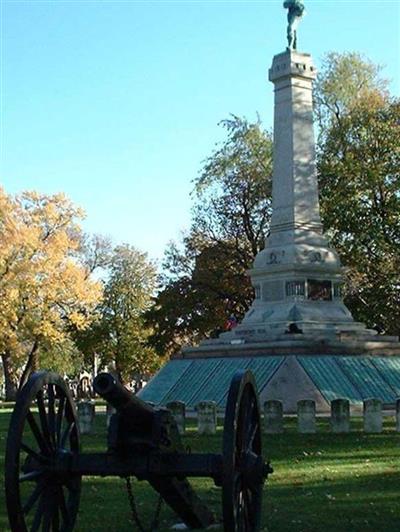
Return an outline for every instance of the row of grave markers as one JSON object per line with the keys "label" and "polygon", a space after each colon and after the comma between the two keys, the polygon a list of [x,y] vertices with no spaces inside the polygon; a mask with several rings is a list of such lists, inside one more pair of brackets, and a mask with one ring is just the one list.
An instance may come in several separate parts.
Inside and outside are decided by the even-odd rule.
{"label": "row of grave markers", "polygon": [[[196,406],[198,425],[198,434],[215,434],[217,427],[217,406],[215,402],[209,401],[202,401]],[[95,414],[95,403],[90,400],[82,400],[77,403],[79,425],[81,434],[87,434],[91,433]],[[180,434],[185,434],[186,410],[185,403],[179,401],[175,401],[166,405],[171,411],[177,423],[178,429]],[[107,426],[108,428],[111,416],[115,413],[115,409],[107,404],[106,414]]]}
{"label": "row of grave markers", "polygon": [[[201,401],[195,407],[197,414],[198,434],[215,434],[217,427],[217,404],[212,401]],[[330,420],[332,433],[345,433],[350,431],[350,402],[346,399],[336,399],[331,402],[331,413]],[[363,405],[364,433],[380,433],[382,429],[382,401],[374,398],[364,400]],[[283,432],[284,419],[282,402],[277,400],[269,400],[264,403],[264,431],[268,434]],[[300,400],[297,404],[297,427],[299,433],[316,433],[316,406],[314,400]],[[77,403],[78,416],[81,434],[91,433],[95,412],[95,405],[93,401],[83,400]],[[166,405],[174,415],[180,434],[185,434],[186,416],[186,404],[177,400]],[[396,430],[400,433],[400,398],[396,402]],[[107,427],[112,414],[116,411],[111,407],[107,405]]]}
{"label": "row of grave markers", "polygon": [[[363,402],[364,433],[382,433],[383,410],[382,412],[383,403],[380,399],[370,398]],[[332,433],[345,433],[350,431],[350,402],[346,399],[336,399],[331,402],[331,414],[330,419]],[[209,401],[203,401],[196,406],[198,425],[198,433],[203,434],[215,434],[217,425],[217,408],[216,403]],[[297,407],[297,427],[299,433],[316,433],[316,407],[315,400],[298,400]],[[283,403],[278,400],[269,400],[264,403],[264,431],[268,434],[283,432]],[[174,416],[180,432],[185,433],[185,403],[178,401],[166,404]],[[396,403],[396,430],[400,433],[400,398]]]}
{"label": "row of grave markers", "polygon": [[[350,402],[346,399],[336,399],[331,401],[330,425],[332,433],[345,433],[350,432]],[[371,398],[363,401],[363,410],[364,432],[369,433],[378,433],[382,432],[383,411],[382,410],[383,402],[379,399]],[[316,433],[316,408],[315,401],[311,400],[301,400],[297,402],[297,428],[299,433]],[[283,432],[283,406],[281,401],[275,400],[269,400],[264,403],[264,424],[266,433],[279,433]],[[396,404],[396,430],[400,432],[400,398]]]}

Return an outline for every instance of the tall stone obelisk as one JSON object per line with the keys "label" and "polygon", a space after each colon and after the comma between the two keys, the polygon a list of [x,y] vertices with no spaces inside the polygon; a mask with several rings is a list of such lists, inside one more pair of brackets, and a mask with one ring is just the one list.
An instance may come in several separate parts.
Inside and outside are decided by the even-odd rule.
{"label": "tall stone obelisk", "polygon": [[[304,333],[313,330],[323,331],[358,330],[363,329],[362,324],[355,324],[341,297],[342,269],[337,253],[330,247],[323,233],[319,210],[313,123],[312,87],[316,74],[310,55],[290,49],[274,57],[269,76],[275,87],[274,128],[273,210],[269,235],[266,239],[265,248],[257,256],[250,274],[257,298],[243,320],[243,327],[258,323],[256,334],[283,333],[292,322]],[[263,332],[261,324],[266,325]]]}
{"label": "tall stone obelisk", "polygon": [[323,233],[319,209],[313,122],[312,86],[316,76],[316,71],[310,55],[296,51],[297,35],[296,27],[304,11],[303,3],[299,0],[287,0],[283,6],[288,8],[288,46],[286,51],[275,56],[269,72],[269,79],[274,85],[275,92],[274,111],[274,151],[272,215],[270,232],[265,242],[265,248],[256,256],[253,267],[249,272],[255,292],[255,300],[241,323],[233,332],[222,335],[220,339],[240,338],[248,340],[267,341],[287,333],[330,335],[343,332],[361,332],[369,334],[363,325],[355,322],[341,299],[342,269],[337,253],[329,245]]}
{"label": "tall stone obelisk", "polygon": [[[219,338],[202,342],[199,350],[225,350],[221,346],[251,344],[258,345],[265,352],[270,348],[272,352],[283,345],[292,348],[299,345],[302,352],[321,351],[321,345],[332,347],[332,352],[343,349],[344,342],[357,343],[360,351],[365,350],[366,343],[374,342],[376,332],[355,321],[342,300],[343,269],[336,251],[331,247],[324,235],[320,217],[314,140],[312,86],[317,74],[310,55],[297,51],[297,26],[305,8],[301,0],[285,0],[284,7],[288,8],[288,48],[274,57],[269,73],[269,79],[274,85],[275,94],[274,109],[274,155],[272,216],[269,234],[266,239],[264,249],[256,256],[253,266],[249,273],[255,293],[255,299],[243,320],[234,330],[221,334]],[[392,338],[379,337],[381,342],[392,342]]]}

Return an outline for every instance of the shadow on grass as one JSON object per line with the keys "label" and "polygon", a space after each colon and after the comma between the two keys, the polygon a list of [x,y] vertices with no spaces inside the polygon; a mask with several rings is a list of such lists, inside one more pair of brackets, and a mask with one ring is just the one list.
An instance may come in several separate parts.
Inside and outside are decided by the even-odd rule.
{"label": "shadow on grass", "polygon": [[324,531],[360,531],[368,530],[376,532],[387,530],[394,531],[399,529],[400,517],[400,510],[398,504],[398,490],[400,479],[400,475],[398,471],[385,474],[379,474],[356,475],[342,480],[310,481],[305,478],[296,482],[280,482],[270,486],[264,496],[265,500],[264,509],[264,521],[269,530],[301,532]]}
{"label": "shadow on grass", "polygon": [[[264,453],[270,458],[275,471],[268,481],[264,495],[263,530],[273,532],[334,532],[395,531],[400,529],[400,507],[397,503],[400,483],[400,473],[398,467],[400,456],[399,435],[394,432],[394,420],[385,420],[385,433],[369,435],[354,431],[348,434],[338,435],[330,434],[327,420],[318,421],[318,434],[302,435],[297,433],[295,420],[286,420],[286,432],[280,435],[269,435],[264,438]],[[109,532],[122,532],[136,530],[132,521],[124,479],[115,478],[84,478],[82,498],[76,530],[80,532],[104,531]],[[215,436],[199,437],[194,430],[195,422],[190,421],[188,435],[184,437],[184,445],[190,447],[193,452],[221,452],[222,440],[222,429]],[[145,482],[134,481],[134,487],[139,511],[147,525],[151,522],[157,502],[158,496]],[[209,479],[194,479],[192,483],[200,497],[211,507],[219,519],[221,514],[221,491]],[[97,415],[95,422],[94,433],[83,438],[83,451],[106,451],[105,415]],[[0,412],[0,468],[4,471],[4,453],[6,433],[10,416],[8,412]],[[179,520],[165,504],[162,509],[160,531],[164,532]],[[4,504],[0,503],[0,531],[8,531],[8,526]],[[362,429],[362,421],[353,419],[353,426]],[[1,482],[0,491],[0,501],[4,501],[4,488]]]}

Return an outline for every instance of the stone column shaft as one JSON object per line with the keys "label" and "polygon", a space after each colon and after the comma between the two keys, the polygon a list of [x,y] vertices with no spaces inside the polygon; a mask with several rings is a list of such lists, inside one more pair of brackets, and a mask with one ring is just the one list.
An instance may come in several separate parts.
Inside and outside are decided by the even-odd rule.
{"label": "stone column shaft", "polygon": [[[310,242],[311,232],[323,233],[319,213],[318,189],[315,162],[315,146],[313,124],[312,83],[316,73],[311,61],[311,56],[293,51],[287,51],[274,57],[273,64],[269,72],[269,78],[275,85],[274,127],[273,209],[269,246],[274,245],[274,233],[290,232],[293,239],[304,238],[304,231],[307,230],[307,241]],[[276,236],[277,243],[282,238],[281,234]]]}

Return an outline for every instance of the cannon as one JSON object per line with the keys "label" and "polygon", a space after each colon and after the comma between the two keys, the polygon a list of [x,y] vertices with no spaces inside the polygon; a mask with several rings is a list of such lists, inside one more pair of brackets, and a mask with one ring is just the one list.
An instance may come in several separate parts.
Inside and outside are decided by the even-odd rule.
{"label": "cannon", "polygon": [[254,378],[250,371],[239,371],[233,376],[228,395],[225,415],[222,453],[192,453],[184,448],[175,420],[168,409],[149,405],[130,392],[109,373],[101,373],[94,379],[94,390],[116,409],[108,429],[107,450],[103,453],[81,453],[78,422],[74,404],[68,387],[59,375],[49,372],[35,372],[19,393],[11,418],[6,447],[5,468],[5,482],[6,502],[11,530],[15,532],[56,531],[68,532],[73,530],[79,508],[82,475],[126,477],[133,516],[139,530],[144,530],[136,514],[130,480],[131,476],[148,482],[190,529],[205,528],[219,521],[214,514],[200,499],[186,477],[209,477],[221,488],[223,529],[227,532],[252,532],[260,529],[263,483],[272,470],[262,455],[260,409]]}

